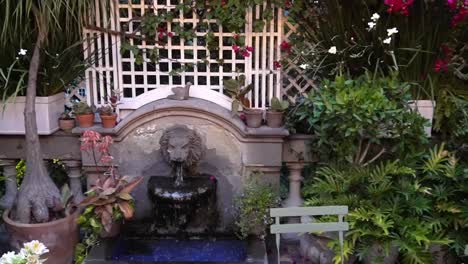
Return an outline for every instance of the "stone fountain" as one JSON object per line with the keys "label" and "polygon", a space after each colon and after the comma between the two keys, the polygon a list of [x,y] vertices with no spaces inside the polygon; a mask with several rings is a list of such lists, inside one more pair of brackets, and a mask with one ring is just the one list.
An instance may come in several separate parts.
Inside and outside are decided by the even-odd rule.
{"label": "stone fountain", "polygon": [[164,160],[172,167],[172,173],[171,177],[166,177],[156,176],[150,177],[148,185],[148,193],[153,204],[154,218],[152,229],[159,233],[165,232],[173,234],[180,234],[185,232],[200,233],[213,233],[216,227],[217,220],[216,203],[216,187],[217,187],[216,176],[197,173],[197,166],[204,153],[204,147],[201,139],[197,132],[181,125],[176,125],[166,130],[163,134],[160,140],[160,150]]}
{"label": "stone fountain", "polygon": [[147,194],[153,206],[153,214],[149,221],[137,221],[127,224],[119,239],[108,240],[93,249],[85,264],[90,264],[159,263],[265,263],[265,244],[260,240],[242,241],[225,234],[215,233],[218,222],[217,201],[217,182],[216,175],[202,174],[197,171],[198,164],[205,151],[205,147],[199,134],[194,130],[182,125],[175,125],[166,129],[159,140],[160,148],[160,154],[171,169],[170,175],[158,175],[149,177],[147,188]]}

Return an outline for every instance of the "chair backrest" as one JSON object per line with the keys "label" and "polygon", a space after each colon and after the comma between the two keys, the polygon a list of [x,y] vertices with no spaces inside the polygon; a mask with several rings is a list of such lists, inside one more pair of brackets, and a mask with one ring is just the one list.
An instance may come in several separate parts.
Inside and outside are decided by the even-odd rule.
{"label": "chair backrest", "polygon": [[[341,249],[342,264],[344,260],[343,255],[344,231],[349,231],[349,224],[344,221],[344,216],[348,214],[348,206],[320,206],[318,207],[302,207],[280,208],[274,208],[270,209],[270,216],[275,218],[275,223],[270,226],[270,232],[276,235],[276,241],[278,253],[278,263],[280,263],[280,233],[295,233],[318,232],[332,232],[334,231],[339,232],[339,238]],[[315,223],[289,223],[281,224],[280,219],[282,217],[320,216],[324,216],[325,215],[337,215],[337,222]]]}

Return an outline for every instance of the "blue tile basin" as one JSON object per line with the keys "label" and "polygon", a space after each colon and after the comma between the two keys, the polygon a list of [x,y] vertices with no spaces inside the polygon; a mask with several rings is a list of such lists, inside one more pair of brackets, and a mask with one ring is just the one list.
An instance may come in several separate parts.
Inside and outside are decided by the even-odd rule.
{"label": "blue tile basin", "polygon": [[243,263],[247,257],[247,244],[245,241],[221,239],[215,240],[182,240],[170,239],[148,240],[143,240],[121,239],[116,243],[111,256],[111,260],[115,261],[138,262],[161,262],[172,263],[176,262],[197,263]]}

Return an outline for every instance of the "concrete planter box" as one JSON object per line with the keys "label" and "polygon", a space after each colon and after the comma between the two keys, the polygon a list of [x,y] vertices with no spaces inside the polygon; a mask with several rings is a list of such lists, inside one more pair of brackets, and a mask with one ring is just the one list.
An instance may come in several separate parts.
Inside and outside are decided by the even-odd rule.
{"label": "concrete planter box", "polygon": [[[36,113],[38,132],[41,135],[49,135],[55,132],[59,129],[58,119],[64,110],[65,99],[64,92],[47,97],[36,97]],[[5,104],[5,112],[2,108],[0,111],[0,134],[13,135],[25,135],[24,118],[24,110],[26,99],[26,97],[22,96]],[[2,102],[1,107],[3,108],[4,104]]]}
{"label": "concrete planter box", "polygon": [[429,120],[430,124],[425,127],[426,136],[431,137],[432,127],[434,114],[434,110],[436,105],[436,102],[432,100],[416,100],[410,103],[410,107],[414,110],[416,110],[420,115]]}
{"label": "concrete planter box", "polygon": [[317,161],[317,157],[313,156],[311,152],[310,143],[314,136],[310,135],[302,134],[293,134],[286,138],[283,144],[283,151],[282,155],[283,159],[283,162],[290,163],[306,163],[313,162]]}

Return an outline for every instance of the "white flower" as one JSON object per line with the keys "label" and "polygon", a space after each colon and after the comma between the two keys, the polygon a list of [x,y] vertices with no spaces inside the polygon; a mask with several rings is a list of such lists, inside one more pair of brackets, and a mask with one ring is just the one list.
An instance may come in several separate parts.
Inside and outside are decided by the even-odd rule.
{"label": "white flower", "polygon": [[388,44],[392,43],[391,42],[391,37],[386,38],[384,41],[383,39],[383,43]]}
{"label": "white flower", "polygon": [[27,50],[25,49],[20,49],[20,52],[19,50],[18,55],[25,56],[27,54]]}
{"label": "white flower", "polygon": [[375,22],[368,22],[368,27],[369,25],[368,30],[369,31],[371,31],[373,29],[375,29],[373,28],[377,25],[376,24]]}
{"label": "white flower", "polygon": [[388,29],[387,30],[388,35],[389,37],[393,35],[394,34],[398,33],[399,32],[397,28],[395,26],[394,28]]}
{"label": "white flower", "polygon": [[11,252],[4,253],[0,259],[0,263],[3,264],[12,264],[13,262],[17,257],[18,256],[14,253],[16,252],[11,251]]}
{"label": "white flower", "polygon": [[379,20],[380,16],[378,13],[374,13],[371,18],[372,21],[377,22],[375,21]]}
{"label": "white flower", "polygon": [[310,65],[306,64],[302,64],[299,66],[301,69],[305,69],[303,70],[308,69],[306,68]]}
{"label": "white flower", "polygon": [[49,252],[49,251],[45,245],[40,242],[36,240],[34,240],[23,244],[24,248],[28,253],[37,255],[41,255]]}
{"label": "white flower", "polygon": [[336,54],[337,53],[337,49],[336,46],[332,46],[328,51],[328,53],[332,54]]}

